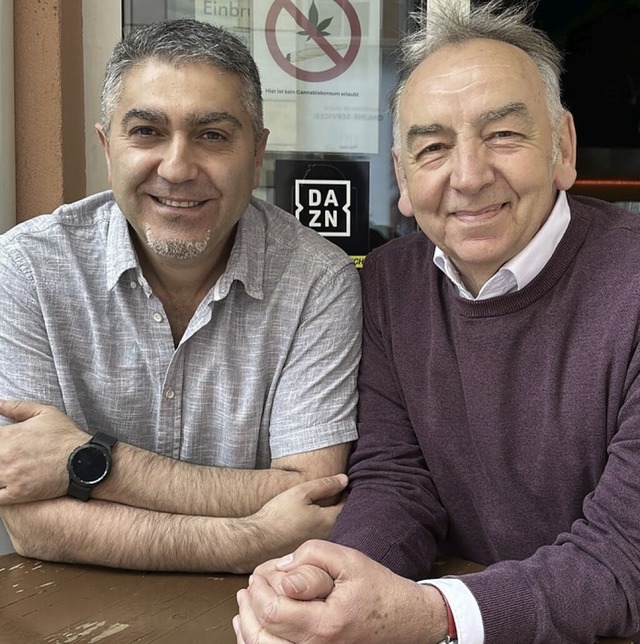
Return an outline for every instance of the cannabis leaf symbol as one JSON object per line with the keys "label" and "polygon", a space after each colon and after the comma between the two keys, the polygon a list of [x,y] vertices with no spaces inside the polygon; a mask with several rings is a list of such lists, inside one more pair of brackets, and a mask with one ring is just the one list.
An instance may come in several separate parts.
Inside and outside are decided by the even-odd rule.
{"label": "cannabis leaf symbol", "polygon": [[[316,29],[320,35],[324,36],[331,35],[326,29],[331,24],[333,17],[326,18],[319,22],[319,13],[314,0],[313,0],[309,10],[308,20]],[[311,35],[305,30],[297,31],[297,35],[307,36],[306,40],[308,41],[311,39]]]}

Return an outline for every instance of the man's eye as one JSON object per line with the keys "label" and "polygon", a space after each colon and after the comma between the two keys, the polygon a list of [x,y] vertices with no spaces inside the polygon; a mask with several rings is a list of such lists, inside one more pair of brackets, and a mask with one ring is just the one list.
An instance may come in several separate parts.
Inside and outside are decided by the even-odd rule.
{"label": "man's eye", "polygon": [[441,143],[433,143],[428,145],[427,145],[421,149],[420,154],[421,155],[437,153],[443,150],[445,146]]}
{"label": "man's eye", "polygon": [[221,140],[225,140],[225,136],[219,132],[215,131],[209,131],[202,134],[205,139],[214,141]]}
{"label": "man's eye", "polygon": [[151,136],[155,134],[155,130],[153,128],[145,126],[141,126],[133,129],[131,134],[135,136]]}
{"label": "man's eye", "polygon": [[512,131],[500,131],[492,134],[492,138],[497,139],[501,139],[508,138],[512,137],[516,135],[516,133]]}

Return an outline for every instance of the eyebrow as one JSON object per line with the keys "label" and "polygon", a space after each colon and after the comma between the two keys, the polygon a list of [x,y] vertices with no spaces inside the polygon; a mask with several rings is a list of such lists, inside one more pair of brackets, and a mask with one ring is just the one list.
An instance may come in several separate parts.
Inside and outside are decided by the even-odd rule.
{"label": "eyebrow", "polygon": [[142,120],[154,123],[166,124],[168,120],[165,114],[159,111],[150,109],[140,108],[132,108],[124,114],[121,120],[121,125],[126,126],[131,120]]}
{"label": "eyebrow", "polygon": [[529,117],[529,112],[527,106],[522,102],[515,101],[495,109],[489,110],[481,114],[477,122],[492,122],[500,120],[514,114]]}
{"label": "eyebrow", "polygon": [[206,125],[226,122],[232,124],[235,128],[242,129],[242,122],[234,115],[225,111],[220,112],[216,111],[212,111],[204,114],[190,114],[187,118],[187,122],[190,127]]}
{"label": "eyebrow", "polygon": [[[220,112],[215,111],[199,114],[191,114],[187,115],[186,122],[189,127],[195,127],[199,126],[226,122],[231,124],[238,129],[242,129],[242,122],[234,115],[225,111]],[[121,119],[121,123],[123,127],[133,120],[141,120],[156,124],[168,125],[169,119],[165,113],[157,110],[144,108],[132,108],[125,113]]]}
{"label": "eyebrow", "polygon": [[406,144],[408,149],[411,149],[413,141],[423,136],[427,136],[442,133],[445,129],[442,125],[433,123],[435,124],[422,125],[411,125],[407,133]]}
{"label": "eyebrow", "polygon": [[[478,123],[489,123],[501,120],[511,115],[520,115],[528,118],[529,114],[527,106],[522,102],[514,101],[503,106],[489,110],[480,114],[477,120]],[[430,124],[416,124],[411,126],[408,130],[406,140],[407,147],[409,150],[414,140],[423,136],[428,136],[443,133],[447,128],[437,122]]]}

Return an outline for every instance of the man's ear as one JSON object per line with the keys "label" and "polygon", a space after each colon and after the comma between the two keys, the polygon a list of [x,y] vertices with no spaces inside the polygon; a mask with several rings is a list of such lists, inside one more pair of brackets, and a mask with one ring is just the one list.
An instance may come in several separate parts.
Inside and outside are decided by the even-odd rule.
{"label": "man's ear", "polygon": [[109,142],[108,138],[102,127],[100,123],[96,123],[95,128],[97,135],[104,151],[107,168],[109,182],[111,180],[110,152]]}
{"label": "man's ear", "polygon": [[262,133],[256,145],[255,160],[253,184],[254,189],[258,187],[260,183],[260,172],[263,164],[265,151],[269,134],[271,134],[269,130],[265,128]]}
{"label": "man's ear", "polygon": [[406,176],[402,167],[401,161],[395,151],[392,151],[392,155],[396,179],[399,190],[398,208],[401,214],[407,217],[413,217],[414,215],[408,193],[408,189],[406,180]]}
{"label": "man's ear", "polygon": [[576,166],[577,146],[577,137],[573,118],[570,112],[566,111],[558,132],[558,159],[555,166],[554,177],[555,186],[560,190],[567,190],[573,186],[577,176]]}

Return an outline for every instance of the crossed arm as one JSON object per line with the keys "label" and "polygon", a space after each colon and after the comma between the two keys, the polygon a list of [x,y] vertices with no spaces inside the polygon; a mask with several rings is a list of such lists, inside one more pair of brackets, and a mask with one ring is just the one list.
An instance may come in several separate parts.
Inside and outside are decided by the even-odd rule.
{"label": "crossed arm", "polygon": [[[113,469],[110,477],[93,491],[93,498],[159,512],[212,517],[242,517],[256,512],[271,498],[296,484],[309,480],[344,472],[350,444],[345,443],[317,450],[274,459],[269,470],[250,470],[210,467],[172,459],[119,441],[113,448]],[[66,495],[68,485],[67,458],[73,449],[89,440],[90,435],[80,429],[68,416],[51,406],[24,402],[0,401],[0,414],[17,422],[1,429],[0,458],[0,505],[5,505],[50,499]]]}
{"label": "crossed arm", "polygon": [[113,476],[95,490],[94,499],[87,503],[65,497],[68,481],[66,462],[68,453],[90,437],[61,412],[52,407],[33,403],[0,401],[0,413],[18,422],[1,428],[2,438],[0,442],[0,513],[18,553],[44,559],[147,569],[247,572],[267,557],[282,555],[311,536],[328,536],[342,505],[322,506],[321,502],[332,503],[343,488],[346,477],[321,478],[344,470],[350,444],[343,444],[275,460],[269,470],[239,470],[200,466],[175,460],[122,443],[115,444]]}
{"label": "crossed arm", "polygon": [[317,506],[317,501],[340,493],[346,483],[345,474],[307,482],[291,488],[269,502],[258,512],[248,517],[234,519],[181,515],[150,511],[121,504],[95,500],[85,503],[66,497],[3,507],[0,511],[17,553],[35,558],[76,563],[88,563],[124,568],[150,570],[213,571],[239,573],[248,572],[267,557],[281,555],[303,542],[306,534],[328,534],[341,508],[340,504],[326,507]]}

